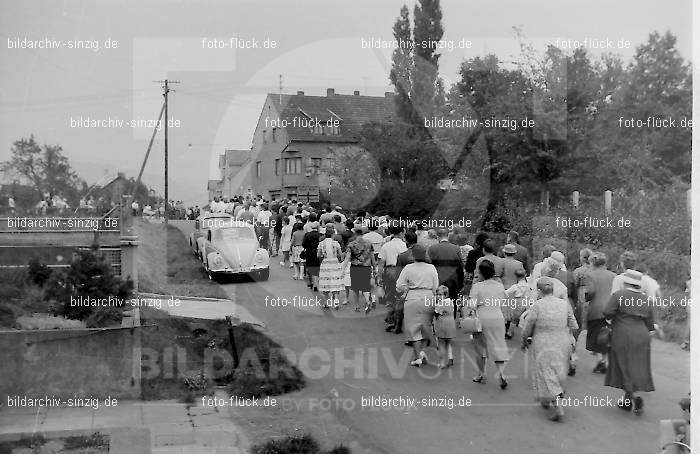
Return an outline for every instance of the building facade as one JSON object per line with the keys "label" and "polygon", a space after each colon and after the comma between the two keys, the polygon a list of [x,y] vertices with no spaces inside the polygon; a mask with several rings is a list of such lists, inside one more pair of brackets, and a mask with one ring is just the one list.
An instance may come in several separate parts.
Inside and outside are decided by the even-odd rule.
{"label": "building facade", "polygon": [[394,118],[394,106],[393,93],[386,93],[384,97],[361,96],[358,90],[351,95],[336,94],[333,88],[328,88],[325,96],[309,96],[300,91],[296,95],[278,94],[268,94],[254,132],[249,161],[242,164],[236,173],[222,174],[221,188],[231,189],[233,195],[258,194],[268,199],[277,200],[288,197],[311,203],[326,199],[330,186],[328,172],[334,153],[339,150],[359,147],[361,127],[368,122],[391,122]]}

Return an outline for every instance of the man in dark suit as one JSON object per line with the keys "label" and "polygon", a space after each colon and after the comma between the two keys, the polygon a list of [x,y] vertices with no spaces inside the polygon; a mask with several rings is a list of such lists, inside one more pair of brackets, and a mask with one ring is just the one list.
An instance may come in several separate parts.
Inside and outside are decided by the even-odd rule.
{"label": "man in dark suit", "polygon": [[585,298],[588,303],[586,311],[587,327],[586,349],[595,353],[598,359],[598,363],[592,372],[597,373],[605,373],[607,368],[606,361],[608,347],[601,342],[598,335],[602,328],[606,326],[606,323],[603,311],[610,299],[610,294],[615,274],[606,268],[606,255],[600,252],[594,252],[589,260],[591,261],[592,267],[588,273],[584,276]]}
{"label": "man in dark suit", "polygon": [[[454,301],[458,301],[459,291],[463,288],[464,282],[464,272],[462,266],[460,251],[460,247],[448,241],[449,232],[445,229],[439,229],[437,233],[438,234],[439,242],[429,248],[428,253],[431,263],[436,267],[440,285],[445,285],[449,290],[449,297]],[[455,318],[457,313],[457,305],[455,305]]]}
{"label": "man in dark suit", "polygon": [[[513,245],[515,248],[515,252],[511,257],[521,262],[527,274],[531,273],[530,272],[530,262],[529,251],[525,247],[520,244],[519,236],[518,232],[514,231],[510,231],[507,236],[507,245]],[[505,257],[505,253],[502,249],[499,254],[500,257]]]}

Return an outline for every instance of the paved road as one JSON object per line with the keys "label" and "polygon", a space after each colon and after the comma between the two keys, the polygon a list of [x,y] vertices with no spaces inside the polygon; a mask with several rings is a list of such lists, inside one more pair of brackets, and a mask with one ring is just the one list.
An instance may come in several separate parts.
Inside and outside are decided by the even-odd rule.
{"label": "paved road", "polygon": [[[456,342],[454,367],[443,371],[430,364],[419,369],[408,366],[410,351],[398,336],[384,332],[383,313],[358,314],[346,307],[339,311],[324,311],[320,308],[271,306],[270,299],[279,297],[291,301],[315,297],[302,283],[291,279],[289,269],[283,269],[274,260],[269,281],[227,284],[223,286],[229,296],[268,326],[268,335],[297,354],[299,368],[310,378],[308,387],[322,397],[334,388],[342,400],[334,403],[335,415],[367,452],[378,453],[466,452],[473,453],[533,452],[540,453],[653,453],[658,451],[659,420],[681,416],[677,401],[689,392],[689,354],[678,349],[676,345],[654,340],[652,348],[653,371],[657,391],[645,395],[646,411],[640,418],[611,407],[584,406],[584,402],[616,402],[621,392],[602,386],[603,376],[591,374],[594,359],[580,346],[579,373],[568,382],[567,394],[581,403],[578,407],[566,408],[565,423],[551,423],[532,399],[526,360],[514,340],[510,345],[514,353],[507,369],[510,384],[506,391],[499,390],[491,363],[489,384],[475,384],[470,380],[475,373],[471,343],[463,334]],[[362,407],[362,401],[370,396],[417,398],[434,398],[433,402],[408,407],[374,411]],[[471,407],[458,407],[460,399],[471,399]],[[436,362],[436,350],[428,349],[431,362]],[[186,232],[191,228],[185,221],[177,225]]]}

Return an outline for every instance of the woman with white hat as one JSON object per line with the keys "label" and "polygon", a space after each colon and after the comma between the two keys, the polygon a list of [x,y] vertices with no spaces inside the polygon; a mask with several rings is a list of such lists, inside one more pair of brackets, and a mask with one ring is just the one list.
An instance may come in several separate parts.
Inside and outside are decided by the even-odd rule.
{"label": "woman with white hat", "polygon": [[655,391],[651,373],[651,354],[649,333],[655,331],[659,328],[654,322],[652,306],[647,296],[642,290],[642,273],[628,268],[620,277],[624,287],[613,294],[603,313],[606,319],[611,325],[612,332],[610,341],[609,362],[605,379],[605,385],[625,390],[623,398],[617,403],[620,409],[640,415],[643,410],[643,398],[634,394],[639,391],[646,392]]}

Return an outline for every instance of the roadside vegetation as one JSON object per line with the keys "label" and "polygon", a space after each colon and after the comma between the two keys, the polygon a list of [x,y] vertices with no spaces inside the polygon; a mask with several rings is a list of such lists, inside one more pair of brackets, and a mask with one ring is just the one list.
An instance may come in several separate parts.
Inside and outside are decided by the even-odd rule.
{"label": "roadside vegetation", "polygon": [[137,249],[137,263],[139,275],[138,291],[145,292],[181,296],[194,296],[218,298],[227,298],[226,294],[218,284],[209,280],[197,258],[189,252],[189,246],[182,232],[172,225],[152,224],[142,219],[135,218],[134,224],[140,243]]}
{"label": "roadside vegetation", "polygon": [[142,308],[141,313],[141,322],[145,327],[142,332],[142,400],[177,399],[191,404],[199,397],[212,394],[215,386],[226,386],[230,394],[243,398],[278,395],[301,389],[305,386],[303,374],[279,354],[282,347],[249,325],[236,326],[233,331],[236,348],[241,364],[234,370],[232,349],[228,334],[228,324],[223,320],[208,320],[171,316],[165,312],[150,308]]}
{"label": "roadside vegetation", "polygon": [[[122,280],[115,275],[110,264],[94,250],[80,250],[75,252],[69,267],[62,269],[53,269],[36,261],[30,261],[28,268],[17,268],[0,270],[0,327],[14,329],[51,329],[119,326],[125,309],[131,307],[126,303],[132,294],[133,284],[130,279]],[[109,301],[109,306],[91,305],[89,301]]]}
{"label": "roadside vegetation", "polygon": [[320,444],[310,435],[291,436],[277,440],[271,440],[261,444],[255,445],[251,448],[252,454],[343,454],[351,454],[350,449],[342,445],[338,445],[330,450],[326,451],[321,449]]}
{"label": "roadside vegetation", "polygon": [[[226,387],[230,394],[243,398],[278,395],[301,389],[305,386],[303,374],[279,354],[282,347],[250,325],[237,326],[232,329],[240,364],[234,369],[233,353],[226,320],[208,320],[173,316],[153,308],[141,308],[142,338],[142,396],[143,400],[176,399],[190,403],[202,396],[212,394],[216,386]],[[186,238],[176,227],[135,220],[140,242],[137,255],[140,291],[169,295],[226,298],[227,294],[219,285],[208,279],[199,262],[189,250]]]}

